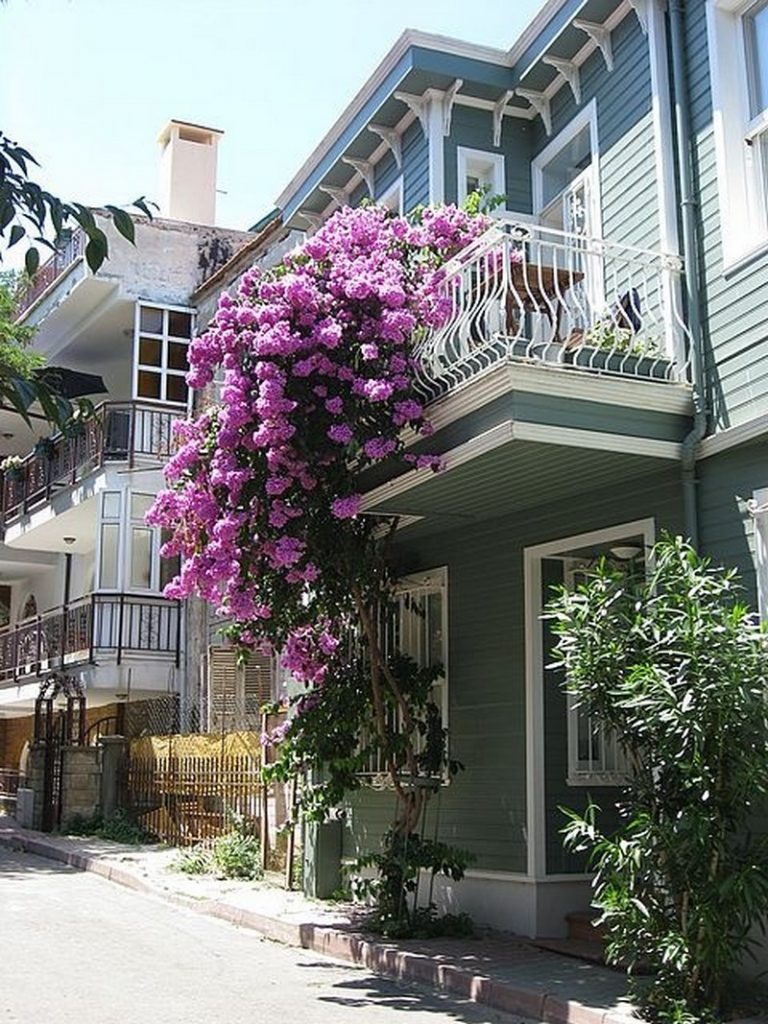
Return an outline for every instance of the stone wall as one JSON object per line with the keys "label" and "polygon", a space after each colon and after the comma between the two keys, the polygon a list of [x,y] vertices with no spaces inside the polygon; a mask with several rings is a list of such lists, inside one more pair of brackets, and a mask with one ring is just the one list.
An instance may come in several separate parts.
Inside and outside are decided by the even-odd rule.
{"label": "stone wall", "polygon": [[90,817],[99,811],[101,796],[101,751],[99,747],[66,747],[61,750],[62,758],[61,798],[62,802],[61,819],[62,827],[75,816]]}

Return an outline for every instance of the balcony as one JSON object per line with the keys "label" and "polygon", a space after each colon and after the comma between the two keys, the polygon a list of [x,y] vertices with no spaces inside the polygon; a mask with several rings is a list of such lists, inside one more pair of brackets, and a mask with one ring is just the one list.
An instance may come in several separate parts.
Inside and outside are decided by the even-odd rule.
{"label": "balcony", "polygon": [[94,471],[111,462],[125,462],[130,470],[137,465],[166,459],[174,451],[173,424],[187,415],[183,408],[150,403],[130,402],[123,403],[107,402],[98,406],[93,417],[84,423],[81,432],[73,436],[59,434],[27,456],[18,468],[7,471],[2,482],[2,520],[5,525],[49,501],[55,493],[77,484]]}
{"label": "balcony", "polygon": [[181,616],[179,603],[161,598],[120,593],[116,594],[91,594],[67,605],[49,611],[0,634],[0,683],[19,683],[58,669],[94,662],[98,656],[112,657],[118,665],[127,657],[133,655],[172,661],[177,667],[180,663],[181,633]]}
{"label": "balcony", "polygon": [[689,384],[688,335],[680,304],[682,264],[680,258],[527,223],[500,220],[446,265],[440,294],[445,308],[444,324],[421,338],[417,346],[420,391],[427,400],[434,400],[498,363],[518,362],[574,372],[675,383]]}
{"label": "balcony", "polygon": [[20,318],[75,261],[83,257],[87,240],[84,232],[78,228],[72,234],[64,246],[55,252],[53,256],[43,264],[26,287],[19,294],[16,305],[16,317]]}

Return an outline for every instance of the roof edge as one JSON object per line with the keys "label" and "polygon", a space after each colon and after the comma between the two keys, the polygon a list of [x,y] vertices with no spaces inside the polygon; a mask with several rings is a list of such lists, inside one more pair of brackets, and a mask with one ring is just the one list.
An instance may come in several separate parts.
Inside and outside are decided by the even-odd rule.
{"label": "roof edge", "polygon": [[437,50],[492,63],[509,64],[508,51],[471,43],[450,37],[407,28],[399,37],[369,77],[280,194],[275,202],[276,207],[284,209],[301,184],[326,155],[352,121],[410,48],[417,47]]}

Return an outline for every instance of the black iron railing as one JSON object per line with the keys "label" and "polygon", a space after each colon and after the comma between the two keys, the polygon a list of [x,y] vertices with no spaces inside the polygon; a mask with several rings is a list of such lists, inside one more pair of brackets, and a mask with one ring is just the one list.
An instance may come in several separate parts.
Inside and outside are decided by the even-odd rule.
{"label": "black iron railing", "polygon": [[7,681],[34,677],[52,670],[95,661],[99,655],[112,655],[118,664],[127,656],[138,653],[172,659],[179,666],[181,641],[181,613],[179,603],[162,598],[122,593],[110,594],[91,594],[67,605],[49,611],[0,634],[0,680]]}
{"label": "black iron railing", "polygon": [[83,256],[87,242],[86,234],[80,229],[75,229],[65,244],[48,260],[41,267],[34,275],[29,283],[20,293],[16,302],[16,316],[20,317],[76,260]]}
{"label": "black iron railing", "polygon": [[50,500],[55,493],[67,487],[75,485],[91,472],[109,462],[125,462],[130,469],[139,461],[168,459],[174,449],[173,424],[187,415],[182,407],[132,401],[128,402],[105,402],[98,406],[93,417],[83,423],[80,432],[71,436],[59,434],[24,458],[19,466],[6,470],[2,484],[2,517],[5,524],[26,512]]}

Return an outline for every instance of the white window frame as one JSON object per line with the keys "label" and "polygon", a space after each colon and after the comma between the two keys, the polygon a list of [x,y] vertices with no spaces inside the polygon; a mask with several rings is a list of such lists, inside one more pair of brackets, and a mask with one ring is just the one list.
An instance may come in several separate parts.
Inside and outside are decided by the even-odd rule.
{"label": "white window frame", "polygon": [[[112,488],[101,493],[95,564],[95,591],[109,593],[160,594],[160,578],[161,566],[160,549],[162,545],[161,529],[145,526],[137,519],[133,519],[130,514],[132,496],[139,495],[154,498],[154,493],[140,489],[131,489],[119,490]],[[150,577],[149,587],[135,587],[131,585],[131,567],[133,551],[133,526],[149,529],[152,535]],[[101,579],[103,555],[102,529],[103,525],[118,526],[117,559],[117,579],[114,587],[102,585]],[[119,495],[119,514],[115,516],[105,516],[106,497],[113,494]]]}
{"label": "white window frame", "polygon": [[490,186],[490,196],[501,195],[505,197],[505,204],[497,208],[502,211],[506,210],[506,191],[505,159],[503,154],[459,146],[457,150],[457,201],[459,205],[465,201],[467,197],[466,179],[471,170],[473,163],[487,165],[492,169],[491,178],[488,182]]}
{"label": "white window frame", "polygon": [[602,238],[602,226],[600,180],[599,168],[600,164],[599,141],[596,100],[593,99],[557,134],[533,160],[531,165],[532,181],[532,195],[534,216],[539,219],[544,210],[543,196],[544,192],[544,169],[557,155],[566,146],[588,125],[590,136],[591,162],[589,168],[579,174],[571,185],[580,179],[588,179],[589,223],[589,237]]}
{"label": "white window frame", "polygon": [[763,622],[768,621],[768,486],[753,491],[752,501],[748,504],[748,508],[753,518],[754,527],[756,585],[760,617]]}
{"label": "white window frame", "polygon": [[[578,755],[579,726],[580,712],[575,695],[568,691],[566,693],[567,709],[567,728],[568,766],[566,782],[569,787],[598,786],[622,786],[627,782],[628,764],[620,749],[604,724],[597,723],[595,731],[601,753],[604,757],[605,747],[609,745],[615,748],[617,767],[611,770],[587,768],[581,766]],[[564,566],[564,584],[571,589],[574,585],[574,576],[581,570],[588,569],[590,563],[577,560],[566,560]]]}
{"label": "white window frame", "polygon": [[760,176],[758,136],[768,131],[768,117],[765,110],[755,118],[751,118],[749,100],[750,92],[744,18],[760,4],[741,0],[707,0],[706,10],[713,113],[713,130],[715,146],[724,270],[732,270],[768,247],[768,205]]}
{"label": "white window frame", "polygon": [[403,177],[401,174],[376,200],[376,204],[385,206],[389,210],[397,215],[402,215],[404,211],[404,190]]}
{"label": "white window frame", "polygon": [[[143,403],[169,405],[190,411],[192,398],[192,389],[188,387],[186,402],[177,402],[167,398],[167,382],[169,377],[186,377],[186,371],[169,369],[167,364],[169,341],[186,342],[188,348],[195,335],[196,323],[196,310],[190,307],[171,305],[149,301],[138,301],[135,306],[134,321],[134,346],[132,368],[132,394],[135,401]],[[140,363],[140,340],[143,336],[161,342],[161,366],[144,365]],[[161,394],[159,398],[147,398],[139,395],[139,373],[141,369],[159,376],[161,384]],[[190,336],[188,340],[169,334],[169,315],[175,312],[191,315]],[[141,330],[141,309],[153,309],[163,311],[163,332],[159,333]]]}
{"label": "white window frame", "polygon": [[[447,731],[446,750],[446,758],[450,758],[449,707],[449,689],[448,578],[448,568],[443,566],[403,577],[397,584],[394,596],[396,601],[402,602],[409,596],[424,595],[437,592],[442,594],[441,626],[443,641],[442,675],[433,683],[433,689],[439,689],[439,705],[442,728]],[[381,763],[372,763],[360,775],[376,788],[389,788],[391,784],[385,765]],[[408,649],[401,644],[399,648],[403,654],[412,656],[418,663],[417,652]],[[442,784],[447,785],[450,781],[450,774],[447,770],[443,773]]]}

